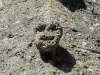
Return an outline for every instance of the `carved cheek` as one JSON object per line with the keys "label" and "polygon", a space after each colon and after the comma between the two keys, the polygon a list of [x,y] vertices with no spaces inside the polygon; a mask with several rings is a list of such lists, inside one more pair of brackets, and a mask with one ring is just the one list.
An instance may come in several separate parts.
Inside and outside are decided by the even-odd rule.
{"label": "carved cheek", "polygon": [[38,33],[34,36],[36,37],[34,38],[36,43],[39,42],[39,41],[41,37],[44,33],[42,32],[36,32]]}

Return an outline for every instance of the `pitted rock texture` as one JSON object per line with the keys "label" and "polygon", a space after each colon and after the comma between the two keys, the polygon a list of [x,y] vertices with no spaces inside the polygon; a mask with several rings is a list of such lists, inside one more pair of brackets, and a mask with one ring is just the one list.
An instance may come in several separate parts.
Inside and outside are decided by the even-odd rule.
{"label": "pitted rock texture", "polygon": [[[99,9],[100,9],[100,6],[99,3],[94,3],[90,1],[95,1],[95,0],[89,0],[90,2],[88,2],[88,0],[78,0],[78,1],[83,1],[86,7],[87,7],[78,9],[75,7],[80,6],[79,2],[78,2],[78,5],[77,4],[73,4],[75,0],[67,0],[67,1],[73,1],[72,4],[68,4],[65,6],[65,4],[63,5],[63,3],[55,2],[60,0],[0,0],[0,75],[100,75],[100,12]],[[57,62],[55,63],[56,65],[53,65],[53,62],[50,60],[46,63],[41,58],[38,48],[37,50],[35,46],[33,46],[35,41],[36,34],[39,32],[39,33],[43,33],[45,31],[49,33],[46,33],[48,35],[53,33],[53,31],[51,31],[51,33],[46,30],[45,30],[46,28],[43,28],[43,25],[47,27],[47,29],[52,26],[52,23],[56,29],[56,26],[58,26],[57,28],[58,28],[58,31],[61,29],[63,30],[63,34],[61,39],[59,43],[65,49],[65,53],[62,54],[62,51],[58,54]],[[38,27],[42,26],[42,28],[41,29],[44,29],[44,31],[41,31],[39,32]],[[73,66],[72,68],[70,62],[72,63],[76,61],[76,65]],[[56,36],[53,35],[53,37],[50,36],[49,39],[52,39],[54,37],[56,38]],[[63,63],[65,59],[67,63]],[[64,27],[59,29],[58,27],[61,26],[61,27]],[[74,61],[72,59],[69,58],[73,58],[74,59]],[[100,0],[96,0],[96,1],[100,1]],[[39,1],[36,3],[36,1]],[[72,11],[72,9],[75,11]],[[58,35],[61,36],[61,34]],[[62,60],[59,59],[62,58]],[[54,31],[56,33],[56,31]],[[44,37],[42,39],[44,39]],[[48,54],[50,56],[50,54]],[[37,29],[37,32],[36,29]]]}

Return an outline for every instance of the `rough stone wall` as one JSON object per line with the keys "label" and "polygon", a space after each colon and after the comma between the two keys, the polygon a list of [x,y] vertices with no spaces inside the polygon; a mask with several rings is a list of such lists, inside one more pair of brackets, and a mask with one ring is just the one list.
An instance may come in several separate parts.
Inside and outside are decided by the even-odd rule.
{"label": "rough stone wall", "polygon": [[[95,3],[85,1],[81,0],[83,1],[86,8],[78,8],[76,7],[81,5],[73,4],[68,4],[65,6],[63,6],[63,3],[61,4],[58,3],[56,6],[54,2],[51,2],[52,8],[50,6],[50,15],[47,17],[50,18],[51,16],[56,17],[58,17],[54,20],[57,20],[59,23],[63,28],[63,35],[60,41],[60,46],[64,48],[63,51],[65,48],[65,52],[61,51],[62,52],[58,53],[57,61],[56,65],[51,64],[55,61],[49,60],[47,64],[42,60],[39,51],[34,45],[35,28],[37,23],[41,23],[41,19],[37,20],[36,18],[38,14],[43,14],[46,10],[43,9],[47,6],[44,5],[48,3],[48,0],[41,0],[37,6],[36,0],[0,0],[0,75],[100,75],[100,5]],[[76,62],[76,64],[72,68],[71,64],[75,62]],[[37,10],[42,11],[37,13]],[[39,17],[44,19],[41,15]],[[58,18],[59,18],[59,22],[57,19]],[[53,15],[51,13],[52,11]],[[45,6],[44,8],[42,7]]]}

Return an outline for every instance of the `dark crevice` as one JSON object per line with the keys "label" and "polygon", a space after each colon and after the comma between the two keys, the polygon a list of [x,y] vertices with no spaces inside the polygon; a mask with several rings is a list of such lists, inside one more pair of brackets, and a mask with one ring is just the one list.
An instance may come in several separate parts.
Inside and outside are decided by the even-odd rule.
{"label": "dark crevice", "polygon": [[71,11],[74,12],[79,9],[86,9],[86,6],[84,0],[60,0],[61,3],[65,6]]}

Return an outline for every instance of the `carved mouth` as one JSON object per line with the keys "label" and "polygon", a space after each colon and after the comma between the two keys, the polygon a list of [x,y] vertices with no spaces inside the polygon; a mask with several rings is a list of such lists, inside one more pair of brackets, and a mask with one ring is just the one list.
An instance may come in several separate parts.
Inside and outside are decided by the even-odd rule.
{"label": "carved mouth", "polygon": [[56,37],[54,36],[46,36],[44,35],[40,37],[40,40],[52,40]]}
{"label": "carved mouth", "polygon": [[[57,46],[60,39],[61,34],[59,33],[61,32],[55,31],[53,32],[47,32],[41,33],[37,33],[35,41],[36,43],[37,48],[42,51],[46,52],[47,51],[52,51],[52,49],[53,49]],[[58,32],[58,33],[57,34],[57,32]]]}

